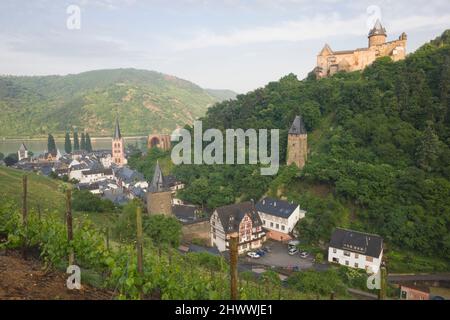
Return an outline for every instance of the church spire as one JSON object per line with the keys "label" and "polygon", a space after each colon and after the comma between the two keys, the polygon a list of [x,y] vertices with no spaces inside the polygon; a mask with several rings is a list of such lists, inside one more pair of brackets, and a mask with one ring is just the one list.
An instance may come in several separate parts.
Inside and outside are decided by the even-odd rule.
{"label": "church spire", "polygon": [[373,28],[370,30],[369,37],[378,35],[382,35],[386,36],[386,30],[382,25],[380,19],[377,19],[375,24]]}
{"label": "church spire", "polygon": [[115,140],[120,139],[122,138],[120,130],[120,127],[118,118],[116,118],[116,122],[115,129],[114,138]]}

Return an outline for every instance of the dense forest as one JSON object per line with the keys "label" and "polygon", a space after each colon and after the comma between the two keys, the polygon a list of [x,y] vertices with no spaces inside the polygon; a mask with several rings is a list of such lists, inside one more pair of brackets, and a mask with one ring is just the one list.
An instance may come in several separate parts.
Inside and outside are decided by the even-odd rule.
{"label": "dense forest", "polygon": [[328,240],[334,226],[345,226],[381,234],[388,243],[403,249],[450,259],[450,29],[439,37],[421,47],[404,61],[393,62],[388,58],[381,58],[362,72],[340,73],[330,78],[318,80],[311,74],[302,81],[292,74],[255,91],[218,104],[209,109],[203,120],[203,128],[256,128],[280,128],[280,161],[285,162],[287,133],[295,115],[302,114],[308,131],[309,157],[306,167],[301,171],[293,167],[282,167],[277,177],[260,176],[257,166],[192,166],[184,165],[174,168],[174,172],[189,185],[180,195],[184,199],[210,208],[246,199],[258,199],[267,193],[295,200],[308,210],[308,215],[299,226],[299,232],[313,244]]}

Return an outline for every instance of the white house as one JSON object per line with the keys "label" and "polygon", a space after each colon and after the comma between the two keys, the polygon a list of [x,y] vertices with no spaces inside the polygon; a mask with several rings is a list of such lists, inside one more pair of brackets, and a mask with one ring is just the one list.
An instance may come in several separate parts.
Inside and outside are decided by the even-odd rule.
{"label": "white house", "polygon": [[370,273],[378,273],[382,261],[383,251],[383,240],[380,236],[356,231],[339,228],[337,228],[332,235],[328,251],[328,261],[331,262],[354,268],[363,269]]}
{"label": "white house", "polygon": [[291,234],[299,220],[305,218],[306,211],[300,209],[299,205],[287,201],[269,198],[264,198],[255,205],[261,219],[263,228],[267,231],[267,237],[279,241],[287,241],[292,239]]}
{"label": "white house", "polygon": [[112,169],[106,169],[100,168],[98,169],[94,169],[83,171],[81,172],[81,176],[80,183],[85,183],[90,184],[108,179],[113,179],[114,175]]}
{"label": "white house", "polygon": [[211,229],[211,245],[217,247],[219,251],[223,252],[229,249],[229,240],[231,235],[235,233],[239,236],[239,243],[238,248],[239,254],[243,253],[247,251],[256,249],[261,247],[266,238],[265,233],[262,228],[262,223],[253,203],[249,201],[243,203],[230,205],[217,208],[212,215],[210,219]]}

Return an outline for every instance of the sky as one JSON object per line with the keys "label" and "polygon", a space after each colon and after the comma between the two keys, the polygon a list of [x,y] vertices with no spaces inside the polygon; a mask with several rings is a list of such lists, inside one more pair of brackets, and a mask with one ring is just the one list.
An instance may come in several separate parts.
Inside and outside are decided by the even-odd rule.
{"label": "sky", "polygon": [[[228,89],[241,93],[253,90],[290,73],[295,73],[301,80],[315,67],[316,57],[326,42],[334,51],[367,47],[367,33],[378,17],[387,30],[389,40],[397,39],[402,32],[408,33],[408,53],[450,28],[450,0],[384,0],[380,1],[298,0],[50,0],[0,0],[0,74],[17,75],[41,75],[78,73],[91,70],[118,68],[134,68],[158,71],[191,81],[205,88]],[[80,10],[78,15],[72,8]]]}

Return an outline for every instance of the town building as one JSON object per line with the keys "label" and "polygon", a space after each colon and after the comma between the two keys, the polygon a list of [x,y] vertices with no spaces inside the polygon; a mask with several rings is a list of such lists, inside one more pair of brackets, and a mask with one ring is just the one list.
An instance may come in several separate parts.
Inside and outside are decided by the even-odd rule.
{"label": "town building", "polygon": [[400,288],[400,299],[403,300],[430,300],[430,291],[428,287],[421,287],[414,285],[401,285]]}
{"label": "town building", "polygon": [[161,214],[165,215],[172,216],[172,192],[168,186],[160,167],[159,162],[157,162],[154,173],[152,181],[148,188],[147,197],[147,208],[148,214],[152,215],[157,214]]}
{"label": "town building", "polygon": [[95,168],[97,169],[93,169],[82,171],[81,174],[80,183],[86,183],[90,184],[109,179],[113,179],[114,175],[113,170],[109,168],[110,169],[100,168]]}
{"label": "town building", "polygon": [[337,51],[333,51],[327,43],[317,57],[317,66],[314,71],[318,79],[331,76],[341,71],[348,72],[362,70],[373,63],[377,58],[384,57],[390,57],[393,61],[397,61],[405,59],[406,53],[407,35],[403,32],[397,40],[386,42],[387,37],[386,30],[381,24],[380,20],[377,20],[374,26],[370,31],[368,36],[369,42],[368,47],[354,50]]}
{"label": "town building", "polygon": [[380,236],[356,231],[339,228],[337,228],[332,235],[328,251],[328,261],[334,263],[340,264],[348,267],[366,270],[369,273],[378,273],[383,257],[383,240]]}
{"label": "town building", "polygon": [[18,153],[18,161],[21,161],[29,158],[28,151],[24,143],[22,143],[19,148]]}
{"label": "town building", "polygon": [[260,248],[266,239],[266,235],[262,227],[262,222],[253,202],[249,201],[244,203],[230,205],[217,208],[212,215],[210,219],[211,229],[210,236],[211,245],[217,247],[222,252],[229,249],[229,239],[232,234],[237,233],[239,242],[238,249],[239,254],[252,250]]}
{"label": "town building", "polygon": [[298,221],[305,217],[306,211],[300,209],[300,206],[291,202],[267,197],[256,203],[255,207],[262,221],[262,226],[266,231],[267,237],[279,241],[288,241],[293,239],[292,233]]}
{"label": "town building", "polygon": [[112,163],[120,167],[125,165],[127,162],[125,156],[125,149],[124,140],[121,134],[120,127],[118,119],[116,121],[114,136],[112,140]]}
{"label": "town building", "polygon": [[307,159],[308,148],[307,143],[307,133],[305,125],[301,116],[296,116],[290,129],[288,133],[287,156],[287,165],[294,164],[301,169],[305,166]]}

